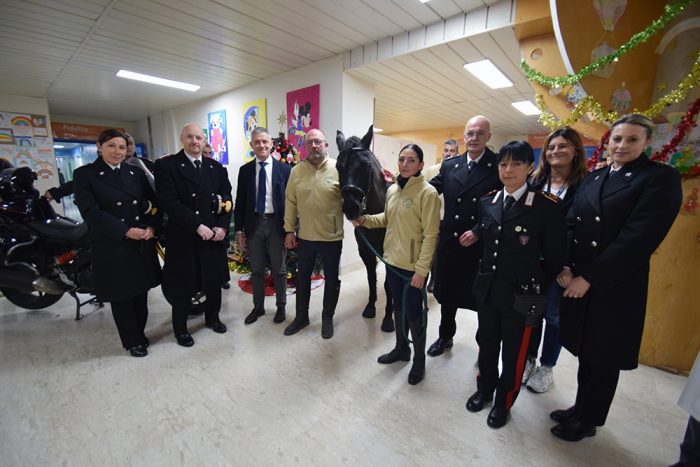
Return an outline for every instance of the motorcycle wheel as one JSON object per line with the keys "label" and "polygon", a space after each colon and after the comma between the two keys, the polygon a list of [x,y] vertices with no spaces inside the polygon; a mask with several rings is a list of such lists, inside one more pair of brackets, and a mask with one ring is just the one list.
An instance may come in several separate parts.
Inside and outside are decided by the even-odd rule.
{"label": "motorcycle wheel", "polygon": [[59,295],[52,295],[36,291],[30,292],[7,288],[0,288],[0,290],[9,301],[15,305],[25,309],[34,310],[42,309],[50,306],[56,303],[62,298],[63,294]]}

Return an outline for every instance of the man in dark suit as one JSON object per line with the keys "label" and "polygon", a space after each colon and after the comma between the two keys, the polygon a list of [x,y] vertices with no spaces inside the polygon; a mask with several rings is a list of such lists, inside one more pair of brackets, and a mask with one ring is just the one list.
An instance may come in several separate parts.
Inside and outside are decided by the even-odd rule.
{"label": "man in dark suit", "polygon": [[251,324],[264,314],[265,282],[265,271],[269,255],[276,295],[276,313],[273,319],[275,323],[283,322],[286,317],[286,291],[287,285],[286,252],[284,244],[284,223],[285,191],[291,168],[271,157],[272,142],[268,129],[258,126],[252,131],[250,145],[255,155],[254,159],[241,167],[239,172],[234,217],[236,239],[241,249],[248,251],[251,264],[251,277],[253,288],[253,309],[245,319],[245,324]]}
{"label": "man in dark suit", "polygon": [[468,121],[465,127],[464,138],[467,150],[464,154],[443,161],[439,174],[429,182],[444,196],[444,215],[440,228],[440,233],[435,260],[436,275],[433,293],[441,305],[441,322],[439,330],[439,337],[428,349],[427,354],[434,357],[442,354],[446,348],[452,347],[456,328],[455,319],[457,308],[476,309],[476,303],[471,291],[482,249],[480,245],[470,249],[464,245],[464,234],[475,225],[477,218],[478,201],[485,194],[502,187],[498,174],[496,155],[485,146],[491,137],[490,121],[484,116],[475,116]]}
{"label": "man in dark suit", "polygon": [[226,332],[226,327],[219,319],[221,300],[221,285],[230,280],[225,240],[227,236],[231,215],[231,187],[226,169],[213,159],[202,157],[202,149],[205,143],[202,130],[198,125],[192,123],[185,125],[179,137],[184,148],[176,154],[159,159],[155,165],[156,192],[159,204],[168,216],[165,262],[163,272],[163,289],[173,308],[173,327],[178,344],[189,348],[195,343],[188,331],[186,322],[192,296],[201,291],[206,292],[205,311],[205,324],[219,334]]}

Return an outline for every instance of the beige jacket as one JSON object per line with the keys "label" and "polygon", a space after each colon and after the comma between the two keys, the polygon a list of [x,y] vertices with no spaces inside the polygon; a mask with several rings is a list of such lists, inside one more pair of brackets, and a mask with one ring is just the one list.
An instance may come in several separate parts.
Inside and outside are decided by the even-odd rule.
{"label": "beige jacket", "polygon": [[439,230],[441,204],[436,190],[420,176],[416,177],[411,177],[402,190],[398,184],[391,185],[387,193],[385,213],[365,216],[364,226],[368,228],[387,228],[384,244],[384,258],[391,265],[407,270],[414,271],[425,277],[430,270]]}
{"label": "beige jacket", "polygon": [[297,216],[299,220],[298,237],[304,240],[315,241],[338,241],[343,239],[343,224],[342,203],[339,179],[335,160],[327,158],[318,169],[308,162],[302,162],[292,168],[286,189],[284,228],[285,232],[296,232]]}

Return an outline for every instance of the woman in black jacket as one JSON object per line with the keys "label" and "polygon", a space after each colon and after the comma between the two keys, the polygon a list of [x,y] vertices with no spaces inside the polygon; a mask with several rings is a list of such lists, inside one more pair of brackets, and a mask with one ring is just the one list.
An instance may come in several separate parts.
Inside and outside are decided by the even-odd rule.
{"label": "woman in black jacket", "polygon": [[579,359],[578,386],[575,405],[569,408],[552,412],[549,417],[560,423],[550,430],[555,436],[568,441],[577,441],[596,434],[596,426],[604,425],[616,389],[620,370],[637,368],[645,318],[650,258],[668,232],[680,208],[682,197],[680,175],[673,167],[649,160],[644,151],[651,141],[653,124],[648,117],[631,113],[613,123],[608,150],[613,165],[593,172],[585,178],[578,191],[569,215],[570,269],[565,269],[558,277],[559,284],[565,287],[561,308],[560,336],[562,344]]}
{"label": "woman in black jacket", "polygon": [[148,315],[147,300],[148,290],[160,284],[160,266],[156,255],[154,233],[162,218],[155,204],[155,194],[142,171],[135,167],[122,163],[126,157],[127,137],[116,129],[106,129],[98,136],[97,146],[99,159],[74,171],[75,201],[83,218],[90,228],[90,244],[97,296],[100,301],[111,302],[112,313],[124,348],[134,357],[146,356],[149,342],[144,333]]}
{"label": "woman in black jacket", "polygon": [[[565,215],[572,205],[577,188],[588,173],[585,150],[581,137],[575,129],[564,127],[549,134],[544,142],[538,167],[530,178],[530,183],[533,188],[555,196],[562,201]],[[548,298],[547,307],[543,317],[546,324],[542,352],[540,359],[541,366],[537,367],[536,360],[543,332],[542,323],[533,329],[528,350],[528,357],[522,379],[522,383],[527,385],[528,390],[537,393],[545,393],[553,382],[553,368],[556,364],[562,347],[559,338],[559,310],[563,289],[554,281],[547,290]]]}

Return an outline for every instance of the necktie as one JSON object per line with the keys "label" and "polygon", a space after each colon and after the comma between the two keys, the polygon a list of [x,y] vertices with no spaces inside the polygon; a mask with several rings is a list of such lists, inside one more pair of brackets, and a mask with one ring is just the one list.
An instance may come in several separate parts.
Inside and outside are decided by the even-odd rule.
{"label": "necktie", "polygon": [[476,164],[475,161],[471,160],[468,164],[468,172],[471,172]]}
{"label": "necktie", "polygon": [[202,164],[201,160],[197,159],[193,161],[195,162],[194,163],[195,167],[198,174],[201,174],[201,164]]}
{"label": "necktie", "polygon": [[503,208],[503,212],[505,212],[511,207],[515,200],[513,196],[509,195],[507,195],[504,201]]}
{"label": "necktie", "polygon": [[266,188],[266,174],[265,170],[266,162],[260,162],[260,167],[258,179],[258,188],[257,197],[256,212],[261,215],[265,214]]}

